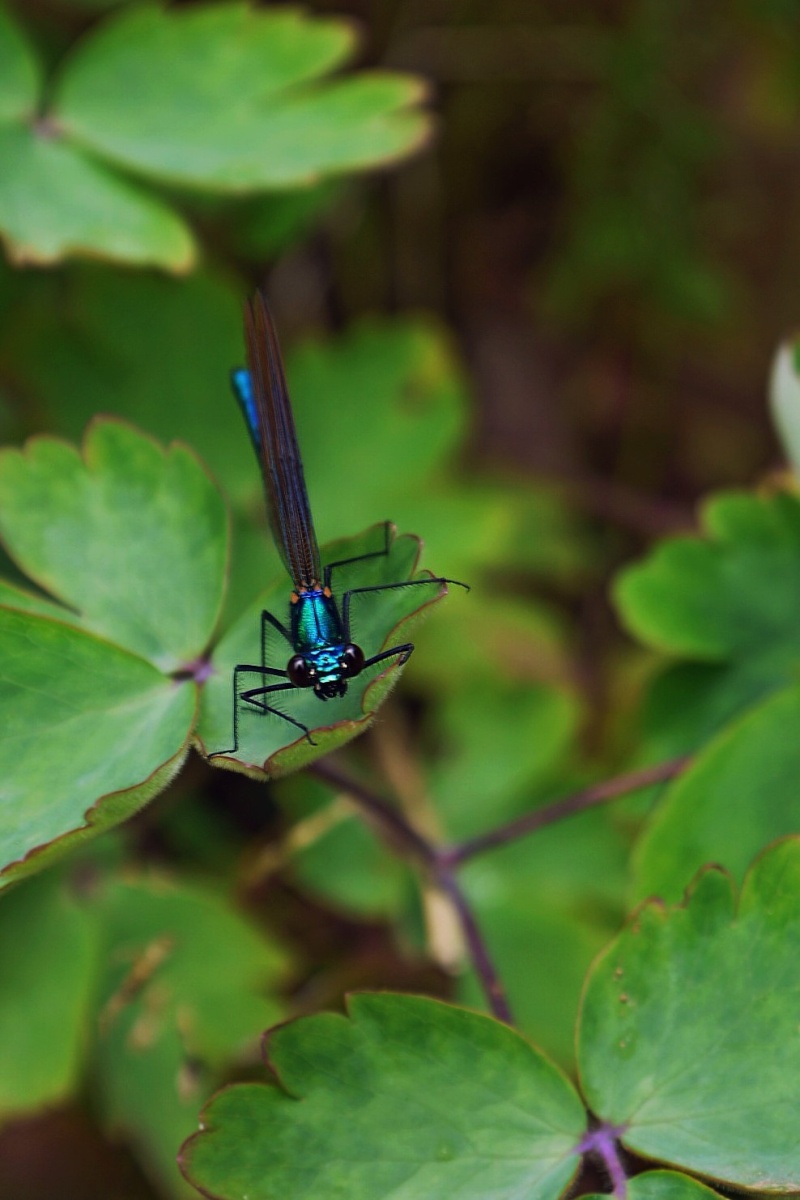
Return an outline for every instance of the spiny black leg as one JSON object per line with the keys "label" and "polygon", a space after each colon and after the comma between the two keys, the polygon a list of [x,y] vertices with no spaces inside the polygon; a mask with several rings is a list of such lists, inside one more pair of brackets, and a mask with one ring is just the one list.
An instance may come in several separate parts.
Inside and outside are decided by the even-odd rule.
{"label": "spiny black leg", "polygon": [[332,573],[336,568],[352,564],[376,557],[387,556],[390,550],[390,539],[389,535],[391,523],[387,521],[384,524],[384,547],[380,550],[327,564],[324,569],[324,586],[330,588]]}
{"label": "spiny black leg", "polygon": [[469,586],[459,581],[441,577],[431,577],[422,579],[403,581],[395,583],[371,586],[351,589],[344,593],[342,604],[342,616],[344,635],[347,642],[351,641],[350,628],[350,603],[353,595],[371,593],[412,586],[427,585],[440,585],[453,584],[469,590]]}

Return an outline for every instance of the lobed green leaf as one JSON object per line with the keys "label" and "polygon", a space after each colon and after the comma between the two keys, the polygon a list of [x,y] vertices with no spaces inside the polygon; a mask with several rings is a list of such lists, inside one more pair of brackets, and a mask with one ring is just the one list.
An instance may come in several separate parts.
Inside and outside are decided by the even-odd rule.
{"label": "lobed green leaf", "polygon": [[184,1147],[183,1162],[188,1178],[208,1196],[268,1200],[291,1196],[293,1200],[425,1200],[434,1195],[461,1200],[510,1199],[524,1194],[528,1200],[556,1200],[573,1176],[579,1161],[575,1148],[586,1126],[582,1104],[567,1079],[516,1032],[488,1018],[421,997],[361,994],[350,999],[348,1018],[328,1013],[298,1021],[272,1032],[268,1042],[269,1061],[281,1086],[240,1085],[221,1092],[203,1114],[203,1130]]}
{"label": "lobed green leaf", "polygon": [[642,563],[623,571],[616,588],[616,598],[625,622],[638,637],[657,648],[705,661],[769,656],[777,671],[782,658],[800,656],[800,637],[794,617],[794,598],[800,586],[800,497],[788,492],[765,496],[731,492],[711,499],[703,511],[704,537],[680,537],[665,541]]}
{"label": "lobed green leaf", "polygon": [[212,635],[222,604],[227,552],[227,519],[222,499],[199,461],[187,447],[175,446],[166,451],[148,437],[119,422],[99,419],[88,428],[81,452],[51,437],[32,439],[23,450],[6,449],[0,453],[0,535],[18,566],[36,583],[67,606],[63,618],[131,650],[165,671],[175,670],[202,653]]}
{"label": "lobed green leaf", "polygon": [[115,162],[160,179],[220,191],[240,192],[313,183],[322,175],[372,166],[405,155],[418,146],[428,134],[428,119],[417,107],[424,92],[419,79],[377,71],[325,82],[323,77],[349,57],[355,40],[352,26],[338,19],[311,19],[298,10],[258,10],[242,3],[203,5],[188,9],[135,8],[110,20],[78,47],[62,73],[55,100],[56,118],[74,139]]}
{"label": "lobed green leaf", "polygon": [[579,1022],[578,1053],[583,1092],[591,1109],[606,1122],[622,1128],[624,1145],[648,1158],[675,1165],[731,1185],[777,1194],[800,1190],[800,1137],[795,1116],[800,1100],[800,1040],[797,1034],[797,999],[800,977],[800,839],[791,838],[776,844],[756,860],[745,880],[737,912],[731,880],[717,868],[702,873],[682,906],[667,908],[653,902],[645,905],[597,962],[588,979]]}
{"label": "lobed green leaf", "polygon": [[85,632],[40,616],[0,607],[0,863],[5,879],[32,871],[66,848],[66,834],[79,837],[126,819],[159,789],[179,766],[187,750],[196,708],[196,688],[188,684],[178,685],[146,661]]}
{"label": "lobed green leaf", "polygon": [[174,272],[185,272],[195,264],[195,244],[190,230],[177,213],[142,188],[126,180],[43,125],[0,125],[0,230],[12,261],[19,265],[49,265],[76,254],[95,255],[120,263],[142,266],[158,265]]}
{"label": "lobed green leaf", "polygon": [[664,704],[657,699],[658,725],[664,717],[665,729],[652,736],[667,742],[672,753],[693,748],[734,714],[795,678],[800,661],[800,636],[795,611],[795,598],[800,592],[800,496],[790,492],[761,495],[731,492],[714,497],[703,509],[703,536],[673,538],[661,544],[642,562],[622,572],[615,586],[615,596],[622,618],[633,633],[649,645],[697,664],[688,674],[685,663],[658,688],[678,686],[683,694],[680,703]]}

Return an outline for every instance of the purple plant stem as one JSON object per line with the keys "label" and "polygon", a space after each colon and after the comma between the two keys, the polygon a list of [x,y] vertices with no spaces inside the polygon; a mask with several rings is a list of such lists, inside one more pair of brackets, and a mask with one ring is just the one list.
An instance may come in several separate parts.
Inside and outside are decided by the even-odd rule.
{"label": "purple plant stem", "polygon": [[210,659],[200,656],[195,659],[181,666],[172,676],[177,682],[182,682],[190,679],[199,684],[205,683],[215,672]]}
{"label": "purple plant stem", "polygon": [[308,768],[310,772],[335,788],[347,792],[364,812],[374,819],[381,828],[392,847],[403,851],[435,871],[438,867],[438,849],[415,829],[398,809],[335,765],[328,757],[317,761]]}
{"label": "purple plant stem", "polygon": [[624,1133],[626,1127],[601,1124],[586,1135],[577,1148],[580,1153],[594,1153],[600,1158],[608,1174],[612,1184],[613,1194],[618,1200],[627,1200],[627,1178],[619,1152],[617,1138]]}
{"label": "purple plant stem", "polygon": [[569,817],[633,791],[674,778],[685,770],[690,761],[689,757],[681,757],[650,767],[631,772],[605,781],[531,812],[450,848],[439,850],[439,859],[443,866],[454,867],[489,849],[506,844],[548,825]]}
{"label": "purple plant stem", "polygon": [[440,869],[437,875],[437,882],[442,891],[448,896],[458,917],[475,971],[479,979],[491,1012],[499,1020],[509,1025],[515,1024],[503,985],[468,901],[454,875],[445,869]]}
{"label": "purple plant stem", "polygon": [[430,873],[435,883],[449,899],[458,918],[474,967],[486,996],[489,1007],[494,1016],[508,1024],[513,1023],[504,988],[495,968],[485,941],[469,904],[458,882],[449,868],[440,862],[438,849],[418,832],[396,808],[341,770],[327,759],[322,759],[308,769],[319,778],[350,795],[353,799],[382,829],[392,847],[417,859]]}

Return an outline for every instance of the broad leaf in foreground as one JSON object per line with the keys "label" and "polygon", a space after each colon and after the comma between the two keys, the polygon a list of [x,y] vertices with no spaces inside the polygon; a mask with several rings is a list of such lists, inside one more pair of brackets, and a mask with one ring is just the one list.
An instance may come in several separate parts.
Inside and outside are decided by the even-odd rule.
{"label": "broad leaf in foreground", "polygon": [[178,685],[146,661],[78,629],[41,616],[0,608],[0,866],[11,876],[37,869],[65,848],[65,834],[81,836],[125,820],[168,782],[186,753],[196,706],[194,686]]}
{"label": "broad leaf in foreground", "polygon": [[574,1175],[580,1160],[576,1148],[586,1128],[583,1106],[568,1080],[521,1036],[490,1018],[419,997],[363,994],[351,998],[348,1017],[328,1013],[298,1021],[272,1032],[267,1044],[270,1063],[281,1086],[243,1085],[223,1090],[203,1113],[203,1130],[183,1150],[186,1176],[208,1196],[254,1200],[335,1200],[428,1200],[435,1195],[456,1200],[507,1200],[524,1195],[527,1200],[556,1200]]}
{"label": "broad leaf in foreground", "polygon": [[776,844],[757,859],[745,880],[737,911],[732,881],[715,867],[700,876],[683,906],[666,909],[656,901],[644,905],[596,964],[587,982],[579,1024],[578,1057],[584,1095],[595,1115],[622,1130],[622,1143],[639,1154],[737,1186],[776,1193],[800,1190],[800,1044],[797,1003],[800,986],[800,839],[790,838]]}
{"label": "broad leaf in foreground", "polygon": [[[0,608],[0,868],[10,867],[6,877],[32,871],[63,850],[68,835],[81,837],[125,820],[169,781],[187,752],[196,714],[198,688],[189,668],[202,654],[212,634],[222,600],[227,552],[227,524],[223,502],[200,463],[186,447],[164,450],[147,437],[118,422],[100,421],[91,425],[81,454],[63,441],[35,438],[23,449],[0,453],[0,532],[18,567],[52,596],[53,600],[14,584],[2,584],[0,595],[8,607]],[[186,665],[187,677],[179,681],[167,673]]]}
{"label": "broad leaf in foreground", "polygon": [[[314,746],[295,725],[275,714],[266,714],[239,702],[239,746],[233,753],[233,678],[235,665],[260,663],[261,611],[267,609],[288,625],[291,584],[287,577],[263,595],[227,632],[213,652],[213,674],[203,689],[198,738],[203,753],[222,755],[214,761],[257,775],[273,777],[294,770],[353,738],[369,723],[376,709],[399,677],[397,659],[388,659],[349,681],[346,696],[321,702],[310,689],[291,689],[266,698],[270,704],[311,729]],[[422,611],[445,594],[447,589],[433,581],[429,584],[355,596],[351,609],[351,635],[367,656],[408,640],[410,624]],[[426,576],[415,572],[420,544],[414,536],[393,537],[388,553],[341,569],[334,574],[333,589],[339,602],[346,589],[394,583]],[[323,561],[331,562],[377,550],[385,543],[382,525],[351,539],[339,541],[323,549]],[[267,664],[283,670],[294,651],[287,641],[268,626]],[[239,688],[259,687],[264,678],[256,673],[239,677]]]}
{"label": "broad leaf in foreground", "polygon": [[634,857],[634,890],[637,900],[653,894],[677,902],[697,870],[710,861],[725,867],[739,881],[753,858],[765,845],[784,835],[800,831],[800,741],[792,733],[800,727],[800,686],[794,685],[775,694],[721,732],[678,779],[667,788],[636,849]]}
{"label": "broad leaf in foreground", "polygon": [[171,1194],[189,1191],[177,1172],[176,1157],[180,1144],[196,1127],[197,1111],[219,1081],[219,1071],[254,1048],[262,1030],[282,1015],[278,1003],[267,994],[282,966],[283,956],[223,895],[198,884],[175,884],[162,877],[103,881],[91,897],[91,908],[102,925],[105,969],[99,991],[99,1036],[95,1052],[95,1074],[100,1090],[100,1110],[106,1124],[130,1137],[154,1178]]}

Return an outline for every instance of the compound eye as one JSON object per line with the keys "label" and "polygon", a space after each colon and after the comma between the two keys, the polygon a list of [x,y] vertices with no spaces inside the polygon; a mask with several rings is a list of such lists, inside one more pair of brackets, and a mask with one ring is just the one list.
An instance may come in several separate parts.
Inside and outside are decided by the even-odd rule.
{"label": "compound eye", "polygon": [[287,665],[286,672],[293,685],[299,688],[303,688],[312,686],[317,676],[317,672],[315,668],[309,664],[302,655],[295,655],[289,661]]}
{"label": "compound eye", "polygon": [[353,677],[359,674],[364,667],[365,659],[364,654],[360,647],[354,644],[347,644],[344,649],[339,661],[340,668],[343,676],[349,678]]}

